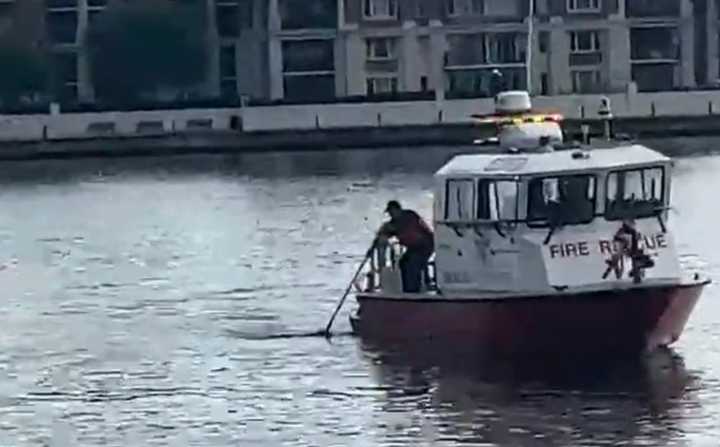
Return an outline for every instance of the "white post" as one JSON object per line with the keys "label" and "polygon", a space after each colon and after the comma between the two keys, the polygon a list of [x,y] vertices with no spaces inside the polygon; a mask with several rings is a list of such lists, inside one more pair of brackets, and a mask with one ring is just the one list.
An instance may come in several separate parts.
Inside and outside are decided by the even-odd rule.
{"label": "white post", "polygon": [[526,61],[526,85],[528,93],[532,95],[532,56],[534,27],[534,12],[535,0],[528,0],[529,4],[529,9],[527,18],[528,22],[528,34],[527,38]]}

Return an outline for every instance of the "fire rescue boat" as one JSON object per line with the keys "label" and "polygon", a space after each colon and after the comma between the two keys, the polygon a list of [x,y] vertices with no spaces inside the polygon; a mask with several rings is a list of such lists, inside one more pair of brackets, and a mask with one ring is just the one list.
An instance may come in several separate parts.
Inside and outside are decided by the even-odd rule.
{"label": "fire rescue boat", "polygon": [[700,274],[683,270],[668,220],[673,160],[643,145],[608,141],[591,144],[565,143],[559,113],[533,113],[527,92],[503,92],[497,97],[497,112],[491,116],[476,116],[477,120],[497,124],[496,149],[455,156],[435,173],[433,220],[436,252],[428,267],[424,288],[418,293],[404,293],[398,261],[401,249],[393,244],[374,247],[368,269],[356,286],[357,308],[350,318],[354,333],[373,340],[439,340],[499,353],[532,352],[564,352],[572,348],[603,353],[646,351],[669,345],[678,340],[708,280]]}

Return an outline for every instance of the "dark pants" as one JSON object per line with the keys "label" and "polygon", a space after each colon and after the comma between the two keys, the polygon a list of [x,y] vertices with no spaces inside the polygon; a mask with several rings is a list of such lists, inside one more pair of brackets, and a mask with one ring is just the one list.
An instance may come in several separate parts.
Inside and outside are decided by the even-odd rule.
{"label": "dark pants", "polygon": [[433,251],[433,247],[420,246],[422,247],[409,247],[402,256],[399,262],[401,272],[403,287],[403,291],[407,293],[417,293],[421,290],[422,274],[426,267],[429,259]]}

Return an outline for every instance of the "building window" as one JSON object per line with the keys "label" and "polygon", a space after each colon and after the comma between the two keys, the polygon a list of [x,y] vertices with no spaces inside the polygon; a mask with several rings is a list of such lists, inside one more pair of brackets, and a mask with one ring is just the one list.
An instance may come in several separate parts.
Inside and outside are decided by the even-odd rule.
{"label": "building window", "polygon": [[485,0],[446,0],[447,11],[448,15],[453,16],[482,15],[485,11]]}
{"label": "building window", "polygon": [[235,45],[223,45],[220,49],[220,76],[222,96],[225,97],[237,97],[237,75]]}
{"label": "building window", "polygon": [[648,61],[674,61],[679,59],[680,55],[680,43],[679,34],[676,28],[672,27],[645,27],[641,28],[631,28],[630,33],[631,57],[633,61],[643,60]]}
{"label": "building window", "polygon": [[677,86],[675,76],[675,64],[669,63],[654,63],[644,64],[632,64],[631,69],[632,80],[636,83],[639,92],[652,92],[672,90]]}
{"label": "building window", "polygon": [[627,17],[678,17],[681,13],[681,1],[669,1],[647,0],[634,0],[626,2],[626,13]]}
{"label": "building window", "polygon": [[600,11],[601,7],[601,0],[567,0],[567,12],[596,12]]}
{"label": "building window", "polygon": [[281,19],[281,23],[282,29],[332,29],[337,28],[337,0],[278,0],[279,11]]}
{"label": "building window", "polygon": [[383,94],[396,93],[398,89],[398,81],[397,77],[391,76],[385,76],[381,77],[367,77],[367,95]]}
{"label": "building window", "polygon": [[366,44],[366,54],[368,60],[389,60],[395,58],[395,41],[391,38],[373,38],[371,39],[367,39]]}
{"label": "building window", "polygon": [[502,32],[500,33],[476,34],[451,34],[447,36],[448,48],[445,58],[445,67],[453,67],[504,64],[519,64],[525,62],[527,41],[525,33]]}
{"label": "building window", "polygon": [[549,90],[548,73],[541,73],[541,95],[545,96],[549,94]]}
{"label": "building window", "polygon": [[425,0],[416,0],[416,18],[427,18],[428,16],[427,6]]}
{"label": "building window", "polygon": [[[481,68],[479,69],[467,69],[446,71],[446,90],[449,96],[454,98],[471,97],[492,97],[497,90],[499,86],[491,68]],[[524,67],[514,67],[502,69],[502,89],[511,90],[522,90],[526,89],[526,71]]]}
{"label": "building window", "polygon": [[397,18],[397,0],[364,0],[364,14],[365,18],[374,18],[378,19]]}
{"label": "building window", "polygon": [[96,9],[94,10],[88,10],[88,23],[91,28],[97,21],[98,19],[102,15],[103,9]]}
{"label": "building window", "polygon": [[311,74],[309,75],[286,75],[283,80],[284,88],[284,98],[293,101],[308,103],[319,101],[326,101],[335,98],[335,78],[333,74],[321,75]]}
{"label": "building window", "polygon": [[428,90],[428,77],[426,76],[421,76],[420,81],[420,88],[422,92],[427,92]]}
{"label": "building window", "polygon": [[74,8],[77,8],[78,4],[78,0],[47,0],[46,3],[48,9]]}
{"label": "building window", "polygon": [[585,53],[591,53],[600,51],[600,44],[599,33],[595,31],[578,31],[570,33],[570,50],[572,54]]}
{"label": "building window", "polygon": [[311,40],[287,40],[282,42],[283,71],[286,73],[292,73],[297,74],[311,72],[317,73],[324,72],[330,73],[334,71],[334,41],[327,39],[315,39]]}
{"label": "building window", "polygon": [[542,31],[538,33],[538,46],[540,53],[546,53],[549,45],[549,32],[545,31]]}
{"label": "building window", "polygon": [[49,12],[46,18],[46,26],[49,37],[52,42],[58,44],[74,44],[76,41],[76,36],[78,24],[77,10],[65,10],[57,12],[53,11]]}
{"label": "building window", "polygon": [[233,99],[238,97],[236,79],[221,79],[221,96],[224,98],[233,98]]}
{"label": "building window", "polygon": [[600,90],[601,80],[600,72],[597,70],[579,70],[577,71],[571,71],[573,93],[596,93]]}
{"label": "building window", "polygon": [[222,45],[220,52],[220,73],[223,78],[236,78],[236,67],[235,50],[235,46],[231,44],[232,45]]}
{"label": "building window", "polygon": [[52,66],[54,70],[54,88],[57,98],[62,102],[73,102],[77,100],[78,78],[78,62],[77,53],[73,52],[60,52],[52,55]]}
{"label": "building window", "polygon": [[502,63],[521,63],[525,61],[527,40],[525,34],[513,33],[493,33],[485,35],[485,46],[486,62],[491,64]]}
{"label": "building window", "polygon": [[216,19],[219,36],[225,38],[231,38],[239,36],[239,9],[237,0],[219,0],[216,5]]}

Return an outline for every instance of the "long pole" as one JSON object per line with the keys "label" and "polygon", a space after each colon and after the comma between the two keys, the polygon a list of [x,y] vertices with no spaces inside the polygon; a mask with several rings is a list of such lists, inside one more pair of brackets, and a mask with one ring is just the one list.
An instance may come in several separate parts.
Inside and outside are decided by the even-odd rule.
{"label": "long pole", "polygon": [[325,329],[324,333],[326,337],[330,337],[330,330],[335,318],[340,310],[358,276],[361,272],[368,260],[372,256],[373,250],[376,244],[376,240],[374,240],[371,246],[368,250],[363,260],[356,271],[348,285],[341,299],[335,309]]}
{"label": "long pole", "polygon": [[532,63],[534,28],[534,18],[535,0],[528,0],[529,4],[528,17],[527,15],[528,25],[528,30],[526,54],[526,80],[527,90],[530,95],[532,95]]}

